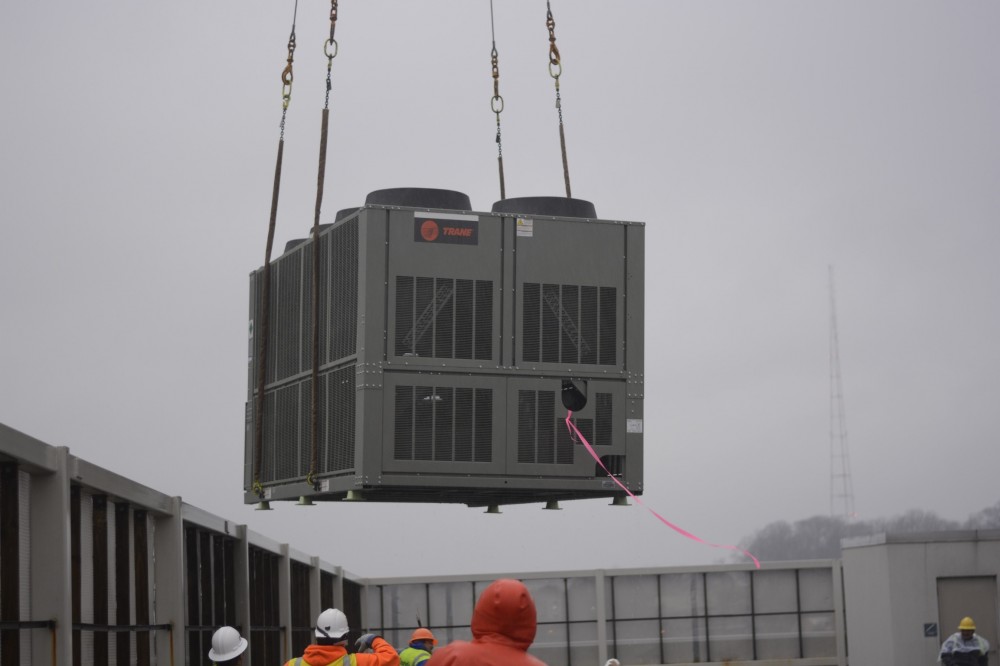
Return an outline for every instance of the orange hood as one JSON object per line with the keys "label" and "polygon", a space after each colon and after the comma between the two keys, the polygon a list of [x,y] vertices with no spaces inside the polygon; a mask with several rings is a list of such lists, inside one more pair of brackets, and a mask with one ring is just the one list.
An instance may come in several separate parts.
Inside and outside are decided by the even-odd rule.
{"label": "orange hood", "polygon": [[525,585],[519,581],[510,579],[501,579],[492,583],[484,590],[476,604],[471,621],[471,631],[475,639],[487,638],[492,641],[504,643],[525,651],[531,646],[536,634],[537,624],[536,607]]}

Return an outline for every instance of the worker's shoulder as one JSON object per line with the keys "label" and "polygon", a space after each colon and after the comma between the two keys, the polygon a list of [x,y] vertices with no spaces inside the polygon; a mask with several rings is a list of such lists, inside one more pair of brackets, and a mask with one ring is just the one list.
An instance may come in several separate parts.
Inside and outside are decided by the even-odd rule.
{"label": "worker's shoulder", "polygon": [[[350,666],[378,666],[382,664],[390,663],[399,664],[399,656],[393,647],[391,655],[386,650],[370,653],[348,653]],[[345,662],[342,666],[349,666]],[[339,659],[338,662],[333,663],[340,665]]]}
{"label": "worker's shoulder", "polygon": [[469,643],[465,641],[456,640],[451,642],[445,646],[434,650],[429,660],[424,662],[424,666],[431,666],[444,665],[456,663],[460,660],[460,656]]}

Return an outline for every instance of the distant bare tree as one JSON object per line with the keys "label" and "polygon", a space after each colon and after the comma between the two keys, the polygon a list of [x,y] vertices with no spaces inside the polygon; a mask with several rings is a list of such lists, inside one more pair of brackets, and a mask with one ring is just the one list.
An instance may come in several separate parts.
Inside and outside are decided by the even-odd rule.
{"label": "distant bare tree", "polygon": [[871,521],[871,533],[904,533],[945,531],[962,529],[962,524],[957,521],[943,519],[932,512],[915,509],[911,509],[903,514],[887,519],[878,519]]}
{"label": "distant bare tree", "polygon": [[965,529],[1000,529],[1000,500],[997,503],[978,512],[971,515],[965,524]]}
{"label": "distant bare tree", "polygon": [[[789,557],[789,554],[798,552],[798,544],[791,524],[785,521],[777,521],[767,525],[753,535],[741,545],[755,555],[758,559],[767,561],[771,560],[798,559],[794,556]],[[742,559],[741,553],[733,559]]]}
{"label": "distant bare tree", "polygon": [[865,523],[849,523],[840,517],[814,516],[791,524],[784,521],[780,521],[769,524],[743,541],[743,546],[762,561],[778,561],[808,559],[837,559],[840,555],[840,540],[845,537],[856,536],[870,533],[870,527]]}
{"label": "distant bare tree", "polygon": [[[839,517],[815,516],[792,523],[777,521],[769,524],[742,540],[741,546],[763,561],[782,561],[806,559],[836,559],[841,556],[840,541],[844,538],[884,533],[936,532],[964,529],[1000,529],[1000,502],[971,515],[965,523],[942,518],[933,512],[913,509],[892,518],[867,521],[847,521]],[[733,561],[742,561],[741,556],[733,556]]]}

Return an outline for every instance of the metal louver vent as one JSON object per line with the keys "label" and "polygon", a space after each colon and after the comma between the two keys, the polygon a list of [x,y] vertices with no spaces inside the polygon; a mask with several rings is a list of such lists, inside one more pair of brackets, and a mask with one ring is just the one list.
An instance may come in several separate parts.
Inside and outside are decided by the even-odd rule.
{"label": "metal louver vent", "polygon": [[617,365],[617,296],[615,287],[605,287],[526,283],[523,287],[522,356],[525,362],[564,363],[601,365]]}
{"label": "metal louver vent", "polygon": [[[556,391],[545,391],[521,390],[518,396],[519,413],[518,424],[518,463],[543,463],[570,464],[574,462],[574,443],[565,423],[565,417],[557,414]],[[596,393],[595,398],[595,418],[573,418],[572,421],[583,436],[594,446],[613,444],[613,428],[612,393]],[[563,411],[560,403],[558,410]]]}
{"label": "metal louver vent", "polygon": [[[326,358],[327,362],[334,362],[355,354],[357,342],[358,286],[358,221],[356,217],[325,234],[322,248],[329,259],[323,263],[328,266],[331,274],[329,283],[321,279],[321,303],[328,303],[327,311],[330,322],[321,322],[321,337],[324,329],[328,331],[328,345],[325,356],[321,348],[321,358]],[[328,301],[324,292],[328,283],[330,288]]]}
{"label": "metal louver vent", "polygon": [[[313,246],[307,242],[273,262],[271,276],[271,298],[269,310],[268,363],[266,382],[272,384],[312,369],[312,280]],[[358,283],[358,264],[357,247],[358,227],[356,218],[321,235],[320,254],[319,296],[321,318],[319,322],[320,359],[323,364],[339,361],[355,354],[357,341]],[[251,279],[251,303],[255,323],[260,321],[259,285],[261,281],[259,271]],[[251,336],[250,357],[256,355],[259,340]]]}
{"label": "metal louver vent", "polygon": [[421,357],[479,360],[491,360],[493,356],[493,282],[486,280],[476,280],[404,276],[396,277],[395,354],[399,356],[409,355]]}
{"label": "metal louver vent", "polygon": [[[264,450],[261,478],[264,482],[305,477],[309,471],[312,458],[311,427],[311,379],[266,392],[264,410],[265,417]],[[355,412],[355,366],[351,365],[321,375],[318,403],[327,407],[320,410],[320,418],[317,425],[318,450],[317,474],[351,470],[354,465]]]}
{"label": "metal louver vent", "polygon": [[300,396],[301,385],[292,385],[274,390],[274,399],[276,410],[273,422],[275,428],[276,442],[296,442],[298,446],[285,446],[275,447],[275,456],[274,479],[280,479],[295,478],[298,474],[298,450],[301,450],[302,443],[299,414],[301,401]]}
{"label": "metal louver vent", "polygon": [[301,351],[301,332],[300,313],[302,305],[301,276],[302,252],[298,251],[283,257],[275,263],[272,275],[272,297],[276,296],[278,302],[271,304],[269,325],[271,331],[269,343],[272,349],[269,353],[274,359],[274,363],[268,370],[274,373],[269,376],[269,382],[280,380],[299,372]]}
{"label": "metal louver vent", "polygon": [[[307,241],[299,253],[302,258],[301,291],[302,291],[300,336],[301,340],[301,360],[299,371],[310,371],[312,367],[313,337],[313,324],[312,281],[314,245]],[[319,358],[325,363],[328,340],[329,318],[323,315],[328,311],[323,305],[329,297],[328,283],[329,279],[329,240],[325,235],[320,243],[319,286],[320,311],[318,336],[319,344]]]}
{"label": "metal louver vent", "polygon": [[595,440],[588,440],[595,445],[612,445],[613,421],[612,394],[608,393],[596,393],[595,398]]}
{"label": "metal louver vent", "polygon": [[321,472],[335,472],[349,470],[355,468],[355,413],[356,397],[355,366],[351,365],[329,373],[320,381],[326,381],[326,390],[321,392],[320,400],[326,399],[326,420],[320,423],[320,453],[319,468]]}
{"label": "metal louver vent", "polygon": [[493,389],[455,387],[397,386],[395,392],[395,428],[393,456],[395,460],[469,462],[492,463],[492,425]]}
{"label": "metal louver vent", "polygon": [[[574,460],[574,445],[561,418],[556,416],[557,392],[551,391],[519,390],[518,395],[518,421],[517,462],[522,463],[555,464],[572,464]],[[577,426],[585,436],[592,427],[592,419],[573,419]]]}

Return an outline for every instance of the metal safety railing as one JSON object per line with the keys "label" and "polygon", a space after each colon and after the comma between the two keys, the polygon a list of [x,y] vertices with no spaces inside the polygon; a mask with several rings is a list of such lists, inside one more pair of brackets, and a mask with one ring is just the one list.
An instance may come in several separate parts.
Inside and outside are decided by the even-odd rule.
{"label": "metal safety railing", "polygon": [[[173,666],[175,662],[175,657],[173,641],[173,624],[106,624],[84,623],[74,623],[72,627],[74,631],[109,634],[114,633],[135,633],[165,631],[169,633],[169,664]],[[53,646],[53,665],[56,666],[55,650]]]}
{"label": "metal safety railing", "polygon": [[57,663],[57,645],[56,622],[52,620],[46,620],[42,621],[4,621],[0,622],[0,636],[3,632],[36,629],[49,629],[51,636],[51,663],[55,666]]}
{"label": "metal safety railing", "polygon": [[[0,621],[0,632],[40,629],[46,629],[50,631],[51,637],[51,656],[50,663],[54,666],[58,666],[57,647],[57,623],[53,620],[39,620],[35,621]],[[173,626],[169,624],[131,625],[74,623],[71,628],[75,631],[85,631],[99,633],[134,632],[166,631],[172,634]],[[170,640],[170,665],[174,664],[173,640]]]}

